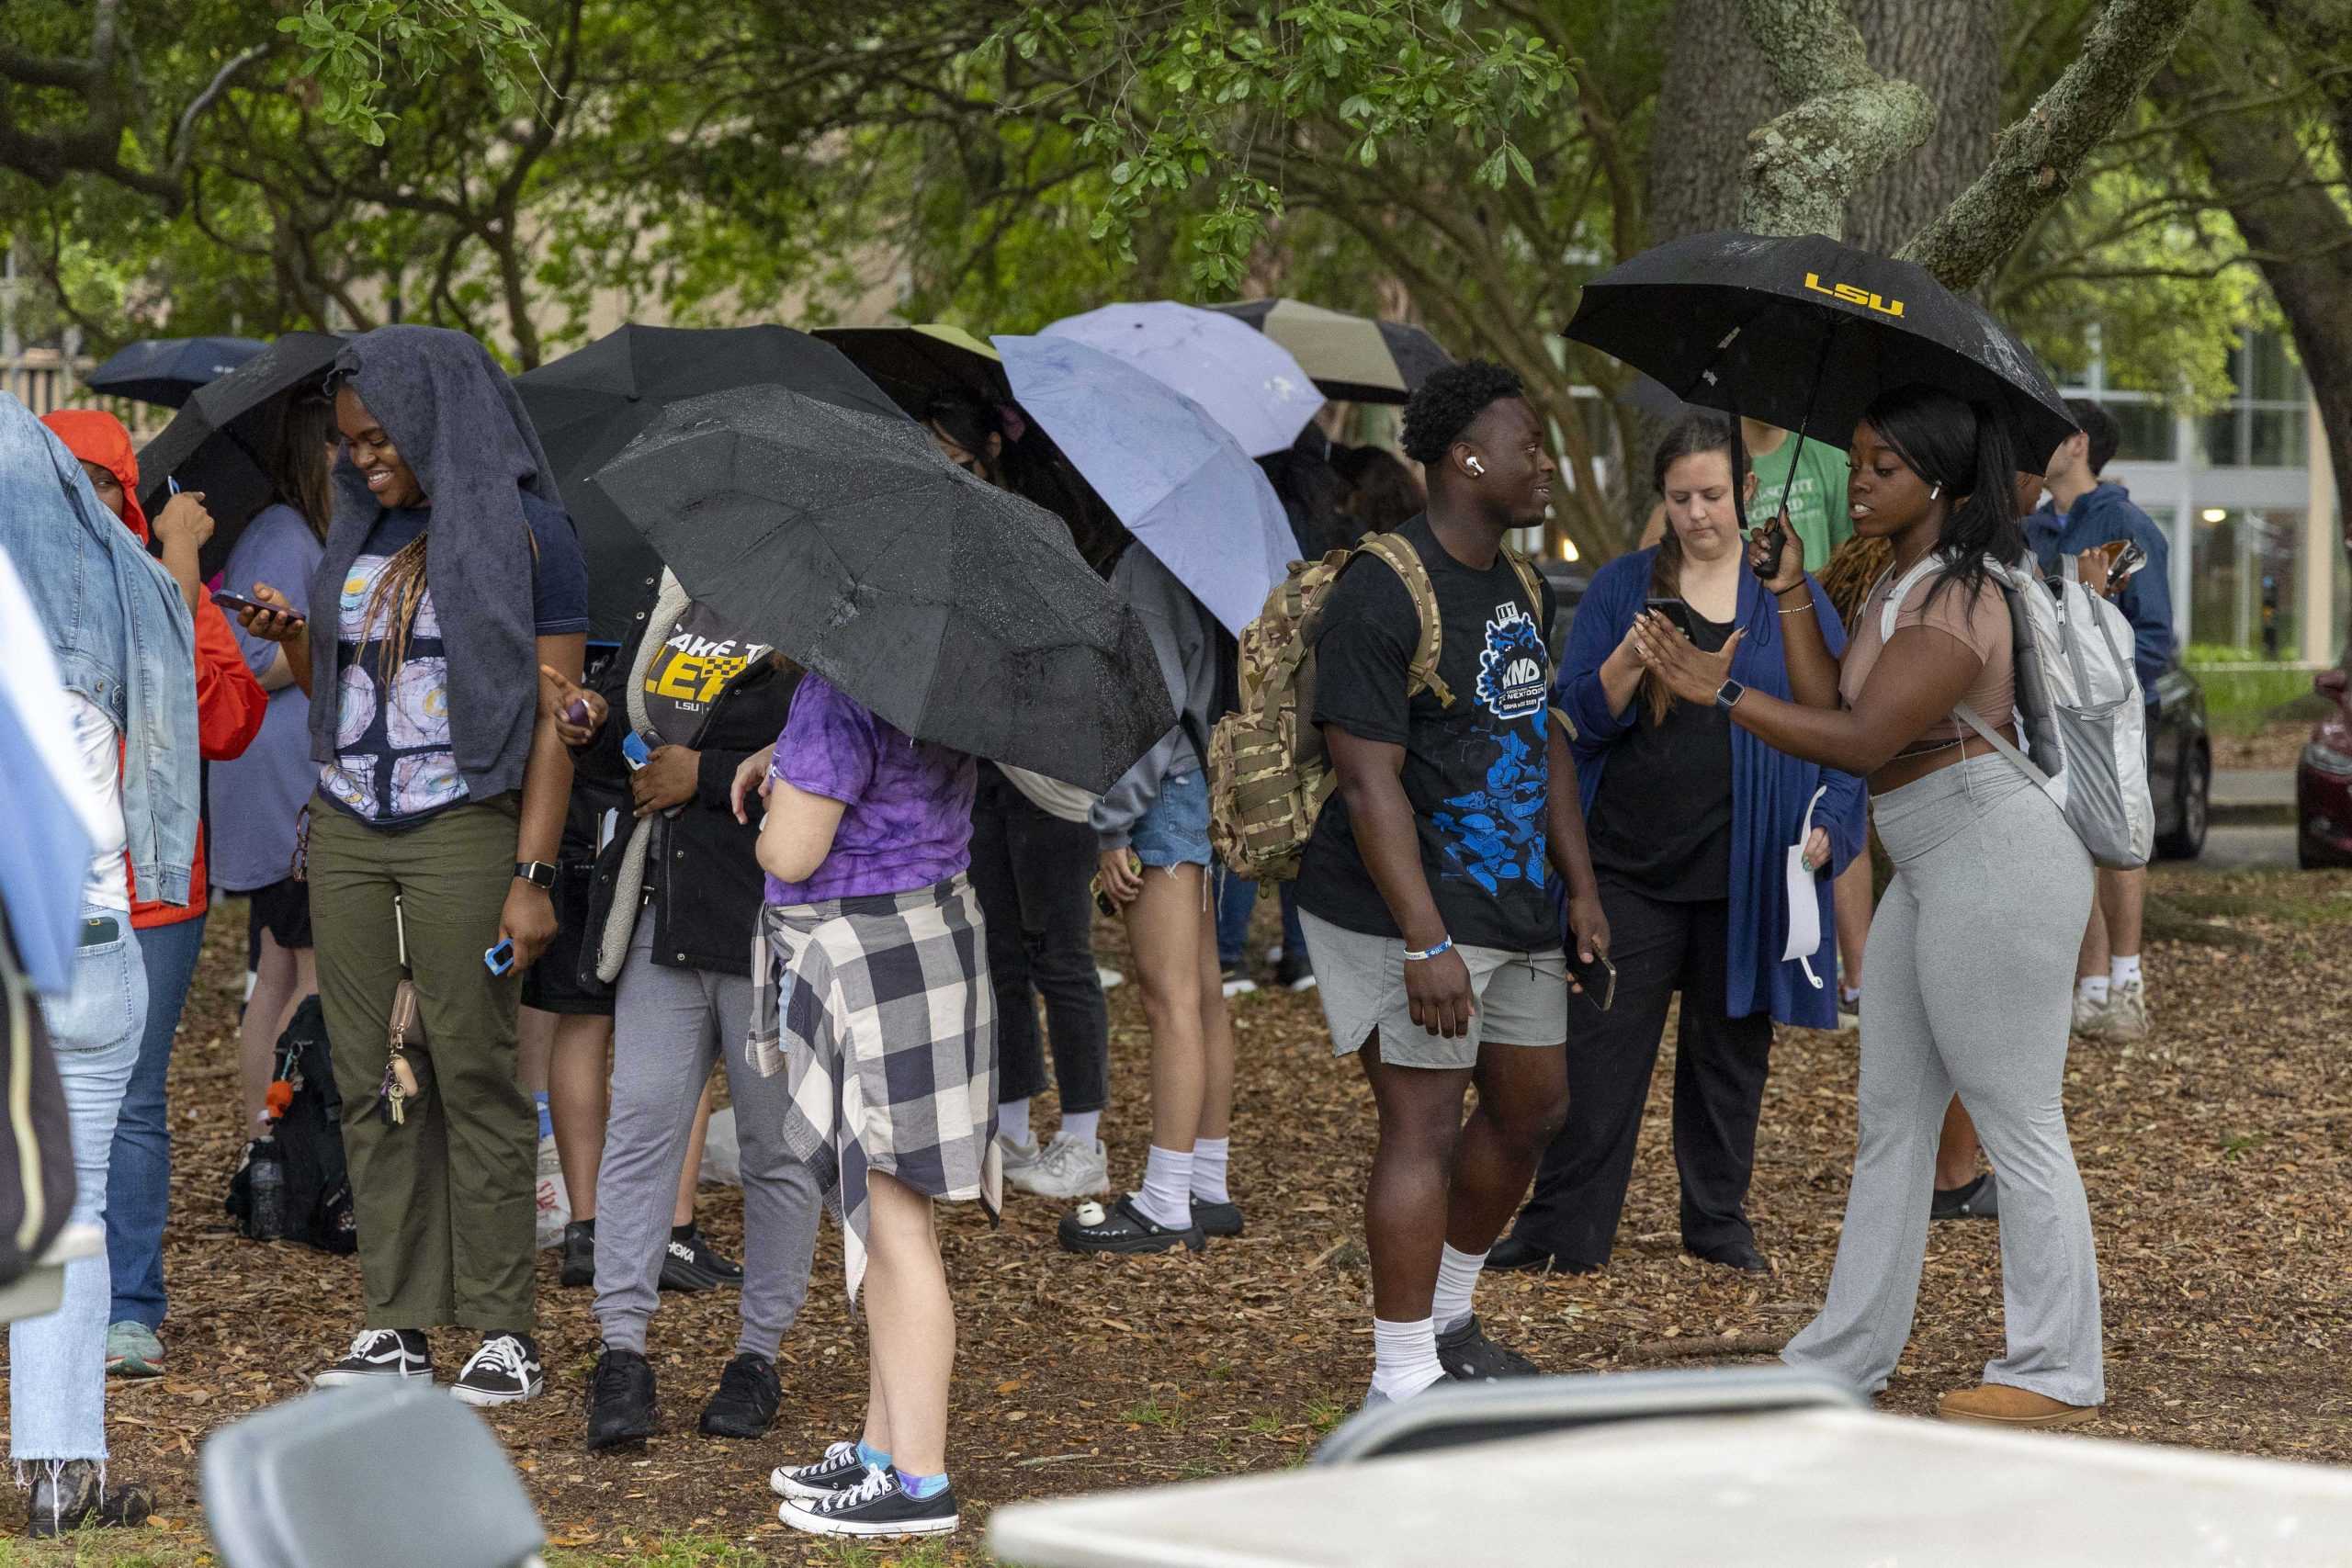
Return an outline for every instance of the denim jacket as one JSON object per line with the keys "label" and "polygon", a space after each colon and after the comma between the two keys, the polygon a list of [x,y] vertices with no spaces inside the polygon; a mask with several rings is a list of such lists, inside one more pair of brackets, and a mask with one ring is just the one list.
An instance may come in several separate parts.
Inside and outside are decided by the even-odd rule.
{"label": "denim jacket", "polygon": [[64,685],[107,712],[124,738],[123,808],[131,874],[144,895],[173,905],[187,903],[199,812],[199,764],[192,617],[176,583],[130,533],[105,509],[69,450],[15,398],[0,392],[0,543],[28,588],[50,637]]}

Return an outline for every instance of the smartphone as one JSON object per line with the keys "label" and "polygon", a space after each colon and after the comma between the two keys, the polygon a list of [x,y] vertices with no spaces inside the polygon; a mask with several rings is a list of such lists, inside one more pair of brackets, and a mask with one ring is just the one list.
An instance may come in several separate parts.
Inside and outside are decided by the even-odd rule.
{"label": "smartphone", "polygon": [[1679,597],[1652,597],[1645,600],[1645,609],[1662,615],[1678,626],[1686,637],[1696,643],[1695,617],[1685,601]]}
{"label": "smartphone", "polygon": [[625,761],[632,772],[640,770],[649,763],[650,752],[642,737],[632,731],[624,738],[621,746]]}
{"label": "smartphone", "polygon": [[247,610],[279,615],[298,624],[306,619],[300,613],[286,607],[270,605],[251,597],[227,590],[221,590],[211,594],[211,603],[226,610]]}
{"label": "smartphone", "polygon": [[511,971],[514,965],[514,946],[511,939],[503,939],[499,943],[484,952],[484,963],[493,975],[503,976]]}
{"label": "smartphone", "polygon": [[1572,942],[1568,946],[1566,963],[1569,975],[1581,988],[1581,996],[1600,1010],[1606,1011],[1612,1006],[1616,975],[1613,964],[1604,955],[1596,955],[1589,964],[1581,959]]}
{"label": "smartphone", "polygon": [[2112,558],[2109,567],[2109,594],[2118,592],[2130,576],[2145,565],[2148,558],[2144,549],[2135,541],[2127,541]]}

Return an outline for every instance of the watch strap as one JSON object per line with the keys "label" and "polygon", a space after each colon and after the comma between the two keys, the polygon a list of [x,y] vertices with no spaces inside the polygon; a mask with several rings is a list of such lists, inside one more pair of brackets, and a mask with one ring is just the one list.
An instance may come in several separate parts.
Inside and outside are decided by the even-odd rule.
{"label": "watch strap", "polygon": [[515,877],[528,882],[544,889],[552,890],[556,881],[557,868],[553,863],[541,861],[519,861],[514,863],[514,874]]}

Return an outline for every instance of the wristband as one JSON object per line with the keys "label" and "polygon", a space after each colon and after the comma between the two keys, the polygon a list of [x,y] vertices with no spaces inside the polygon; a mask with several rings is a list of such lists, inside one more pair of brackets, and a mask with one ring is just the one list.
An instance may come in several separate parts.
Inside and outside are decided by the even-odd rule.
{"label": "wristband", "polygon": [[1428,961],[1451,951],[1453,945],[1451,937],[1447,936],[1430,948],[1420,951],[1407,950],[1403,956],[1407,962]]}

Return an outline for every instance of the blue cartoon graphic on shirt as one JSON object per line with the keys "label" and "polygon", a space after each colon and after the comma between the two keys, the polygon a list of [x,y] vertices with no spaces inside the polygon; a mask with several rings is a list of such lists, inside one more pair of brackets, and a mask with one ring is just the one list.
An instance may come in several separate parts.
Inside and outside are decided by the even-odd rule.
{"label": "blue cartoon graphic on shirt", "polygon": [[1548,654],[1536,619],[1514,602],[1498,607],[1487,625],[1476,690],[1476,705],[1488,718],[1464,744],[1494,749],[1480,787],[1445,799],[1430,818],[1442,840],[1448,875],[1465,876],[1491,895],[1512,882],[1540,888],[1545,885],[1546,699],[1549,684]]}

